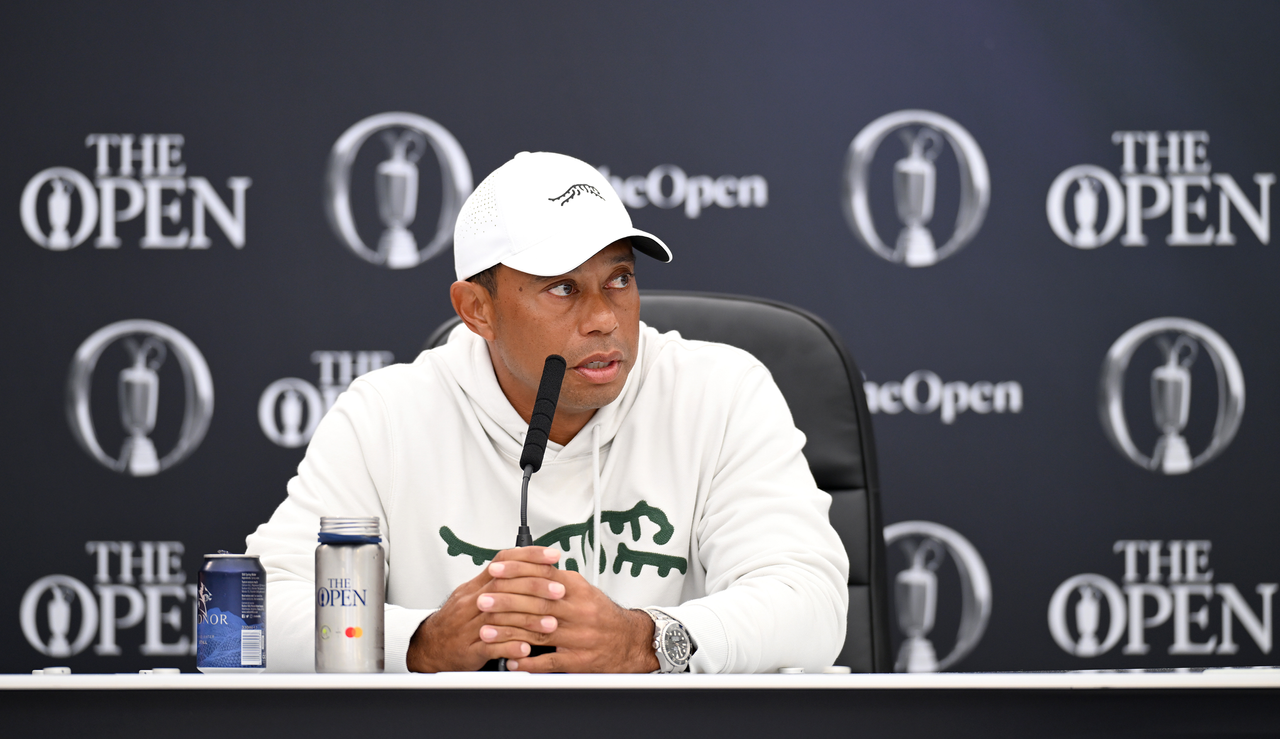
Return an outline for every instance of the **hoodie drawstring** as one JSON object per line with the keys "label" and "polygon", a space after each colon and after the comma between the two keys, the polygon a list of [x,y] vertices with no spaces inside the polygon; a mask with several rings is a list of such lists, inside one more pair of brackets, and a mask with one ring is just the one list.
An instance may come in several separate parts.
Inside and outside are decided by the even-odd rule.
{"label": "hoodie drawstring", "polygon": [[593,499],[594,513],[593,518],[595,551],[592,566],[592,585],[598,588],[601,565],[602,546],[601,533],[601,516],[602,512],[601,501],[601,477],[599,456],[600,442],[600,430],[599,425],[594,425],[591,432],[593,472]]}

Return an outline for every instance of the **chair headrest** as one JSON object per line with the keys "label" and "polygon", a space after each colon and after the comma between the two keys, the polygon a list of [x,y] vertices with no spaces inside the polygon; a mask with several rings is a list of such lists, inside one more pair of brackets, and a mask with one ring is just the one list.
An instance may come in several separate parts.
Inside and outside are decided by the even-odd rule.
{"label": "chair headrest", "polygon": [[863,378],[837,335],[822,319],[793,306],[750,297],[696,293],[644,291],[641,300],[641,320],[660,331],[677,330],[684,338],[729,344],[750,352],[769,369],[790,407],[796,426],[807,435],[805,454],[819,487],[828,490],[852,489],[866,487],[861,434],[861,417],[856,396]]}

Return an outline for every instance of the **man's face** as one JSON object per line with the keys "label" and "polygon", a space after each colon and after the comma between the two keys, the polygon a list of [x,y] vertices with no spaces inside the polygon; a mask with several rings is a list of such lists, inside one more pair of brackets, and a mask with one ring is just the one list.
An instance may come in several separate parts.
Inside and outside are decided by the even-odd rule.
{"label": "man's face", "polygon": [[495,337],[489,346],[500,382],[519,411],[526,401],[531,409],[547,355],[563,355],[568,365],[560,395],[556,416],[594,411],[613,401],[620,394],[638,352],[639,298],[634,275],[635,260],[629,241],[621,240],[603,249],[570,273],[554,277],[538,277],[500,265],[495,275],[497,287],[493,304],[493,326]]}

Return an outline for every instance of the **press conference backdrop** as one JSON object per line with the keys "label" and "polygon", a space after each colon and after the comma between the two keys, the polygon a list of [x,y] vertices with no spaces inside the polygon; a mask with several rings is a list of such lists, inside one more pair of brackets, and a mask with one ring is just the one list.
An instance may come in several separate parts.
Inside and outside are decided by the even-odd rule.
{"label": "press conference backdrop", "polygon": [[661,235],[677,255],[669,266],[640,260],[641,286],[750,294],[797,304],[832,323],[862,366],[880,455],[891,581],[907,595],[893,618],[900,669],[1030,670],[1274,664],[1274,595],[1280,580],[1278,266],[1271,219],[1280,154],[1279,11],[1269,3],[379,3],[130,3],[118,6],[51,2],[3,11],[3,234],[5,522],[0,672],[63,664],[91,673],[193,665],[194,580],[203,552],[235,550],[280,501],[318,420],[354,377],[415,356],[429,332],[450,314],[451,228],[462,200],[484,176],[521,149],[566,152],[600,167],[643,228]]}

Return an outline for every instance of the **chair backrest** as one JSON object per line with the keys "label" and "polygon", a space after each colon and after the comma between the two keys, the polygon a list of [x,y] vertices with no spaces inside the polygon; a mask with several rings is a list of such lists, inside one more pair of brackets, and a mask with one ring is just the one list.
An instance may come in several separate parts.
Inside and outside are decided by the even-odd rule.
{"label": "chair backrest", "polygon": [[[836,333],[819,317],[787,304],[750,297],[693,292],[641,291],[641,320],[660,331],[678,330],[684,338],[730,344],[750,352],[768,368],[789,405],[797,427],[807,435],[805,454],[818,486],[832,495],[830,519],[841,538],[850,559],[848,628],[845,645],[836,663],[850,666],[855,672],[888,672],[894,668],[890,653],[885,555],[873,437],[860,372]],[[455,317],[438,328],[427,342],[427,349],[442,344],[459,320]]]}

